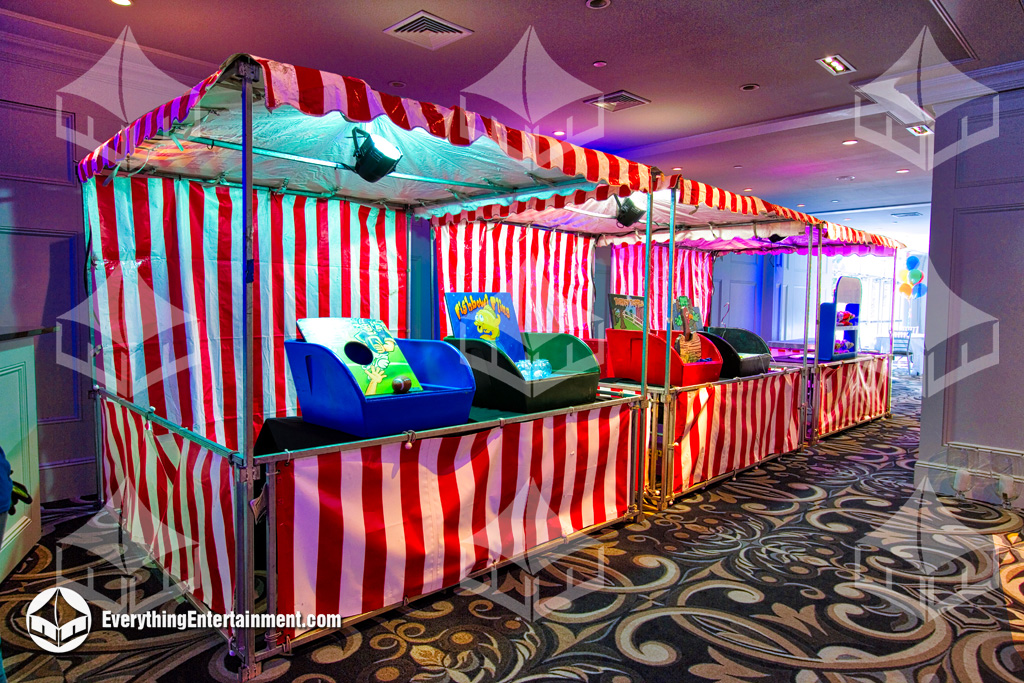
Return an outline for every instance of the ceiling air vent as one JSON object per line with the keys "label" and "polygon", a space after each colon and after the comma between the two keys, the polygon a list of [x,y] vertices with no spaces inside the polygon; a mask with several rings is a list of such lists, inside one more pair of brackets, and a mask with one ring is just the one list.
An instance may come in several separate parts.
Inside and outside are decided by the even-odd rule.
{"label": "ceiling air vent", "polygon": [[624,90],[620,90],[612,93],[604,94],[585,100],[585,103],[592,104],[612,112],[623,110],[650,103],[650,100],[644,98]]}
{"label": "ceiling air vent", "polygon": [[384,30],[384,33],[434,51],[474,33],[470,29],[460,26],[425,11],[420,11]]}
{"label": "ceiling air vent", "polygon": [[890,214],[894,217],[901,218],[919,217],[923,215],[919,212],[905,212],[901,213],[894,213]]}

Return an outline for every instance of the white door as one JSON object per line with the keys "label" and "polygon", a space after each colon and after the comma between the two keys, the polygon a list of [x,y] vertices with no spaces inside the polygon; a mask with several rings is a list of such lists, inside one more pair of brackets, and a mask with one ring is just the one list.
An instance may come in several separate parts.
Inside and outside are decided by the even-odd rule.
{"label": "white door", "polygon": [[[6,529],[0,549],[0,580],[5,579],[37,543],[41,535],[41,523],[39,499],[39,462],[37,436],[36,389],[33,339],[26,339],[10,342],[0,342],[0,394],[3,398],[3,408],[0,412],[0,443],[13,470],[12,478],[25,485],[34,500],[30,507],[23,504],[17,506],[16,515],[7,517]],[[7,510],[1,510],[0,514],[7,515]]]}

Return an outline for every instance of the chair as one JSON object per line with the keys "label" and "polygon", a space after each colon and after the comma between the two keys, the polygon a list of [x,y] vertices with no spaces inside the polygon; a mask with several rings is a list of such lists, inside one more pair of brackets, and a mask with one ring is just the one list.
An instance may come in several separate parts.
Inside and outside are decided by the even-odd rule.
{"label": "chair", "polygon": [[894,328],[893,333],[893,355],[894,359],[893,368],[895,369],[895,361],[896,357],[900,356],[904,357],[907,365],[907,375],[911,374],[912,370],[911,357],[910,341],[914,328],[905,327],[907,328]]}

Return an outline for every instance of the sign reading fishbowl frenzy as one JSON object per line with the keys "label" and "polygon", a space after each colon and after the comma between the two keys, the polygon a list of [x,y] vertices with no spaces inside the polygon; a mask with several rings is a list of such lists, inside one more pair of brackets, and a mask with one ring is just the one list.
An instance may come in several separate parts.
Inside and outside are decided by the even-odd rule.
{"label": "sign reading fishbowl frenzy", "polygon": [[511,295],[503,292],[491,293],[454,292],[444,295],[452,324],[453,335],[458,338],[479,339],[493,343],[503,350],[513,361],[525,359],[525,353],[521,333]]}

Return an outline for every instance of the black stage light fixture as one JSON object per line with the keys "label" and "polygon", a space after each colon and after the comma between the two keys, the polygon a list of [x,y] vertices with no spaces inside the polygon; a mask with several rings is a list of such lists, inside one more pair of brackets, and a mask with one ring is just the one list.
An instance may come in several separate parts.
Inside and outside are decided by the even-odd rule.
{"label": "black stage light fixture", "polygon": [[630,197],[621,202],[618,196],[613,196],[618,207],[616,218],[617,222],[623,227],[630,227],[646,215],[646,211],[637,207],[632,201]]}
{"label": "black stage light fixture", "polygon": [[786,237],[776,234],[771,234],[768,238],[769,241],[774,244],[783,241]]}
{"label": "black stage light fixture", "polygon": [[394,171],[402,156],[402,152],[393,144],[379,135],[369,133],[356,127],[353,131],[353,138],[356,146],[355,153],[355,162],[353,169],[360,177],[369,182],[374,183]]}

